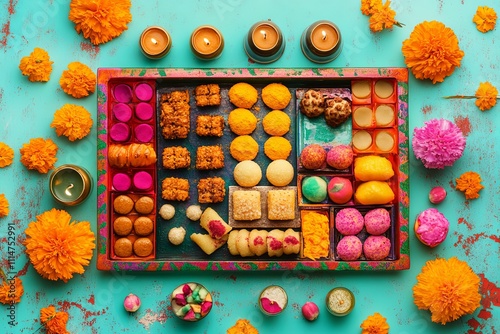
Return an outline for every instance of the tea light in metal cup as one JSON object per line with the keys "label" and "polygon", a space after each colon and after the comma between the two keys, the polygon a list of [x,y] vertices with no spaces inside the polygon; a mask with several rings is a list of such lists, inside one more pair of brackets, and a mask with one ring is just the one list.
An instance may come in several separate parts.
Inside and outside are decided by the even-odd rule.
{"label": "tea light in metal cup", "polygon": [[163,57],[169,53],[172,44],[170,36],[166,30],[161,27],[157,26],[152,26],[145,29],[141,34],[139,42],[141,49],[145,56],[152,59],[158,59]]}
{"label": "tea light in metal cup", "polygon": [[55,169],[50,176],[49,183],[50,191],[55,200],[61,204],[72,206],[82,203],[87,198],[91,191],[92,185],[92,179],[88,171],[85,169],[76,165],[66,164]]}
{"label": "tea light in metal cup", "polygon": [[309,26],[304,32],[301,37],[301,48],[304,55],[310,60],[317,63],[327,63],[337,58],[341,51],[343,43],[340,31],[336,25],[330,21],[322,20],[323,21],[318,21]]}
{"label": "tea light in metal cup", "polygon": [[282,287],[276,285],[272,285],[265,288],[260,294],[258,303],[261,310],[264,314],[270,316],[274,316],[280,314],[286,307],[288,303],[288,297],[285,291]]}
{"label": "tea light in metal cup", "polygon": [[262,21],[254,24],[250,29],[244,41],[244,49],[249,58],[258,63],[270,63],[279,59],[283,54],[286,44],[280,29],[277,25],[270,21]]}
{"label": "tea light in metal cup", "polygon": [[355,305],[355,298],[353,293],[349,289],[342,287],[337,287],[329,291],[326,297],[326,304],[328,311],[332,314],[336,316],[344,316],[350,313],[353,309]]}
{"label": "tea light in metal cup", "polygon": [[192,34],[190,40],[191,44],[191,48],[194,54],[199,58],[203,60],[207,60],[214,59],[218,58],[221,54],[223,50],[224,46],[224,40],[222,35],[219,30],[212,26],[204,25],[206,26],[201,26],[195,29]]}

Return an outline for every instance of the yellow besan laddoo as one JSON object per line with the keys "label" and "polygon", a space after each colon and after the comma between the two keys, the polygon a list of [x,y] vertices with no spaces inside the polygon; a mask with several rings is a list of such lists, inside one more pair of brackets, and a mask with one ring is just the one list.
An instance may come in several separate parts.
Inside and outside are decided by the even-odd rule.
{"label": "yellow besan laddoo", "polygon": [[286,108],[289,103],[291,99],[291,94],[288,88],[282,84],[278,83],[272,83],[265,86],[262,90],[262,99],[265,105],[272,109],[282,109]]}
{"label": "yellow besan laddoo", "polygon": [[272,136],[282,136],[286,134],[290,130],[291,120],[289,116],[284,112],[280,110],[273,110],[266,115],[263,119],[262,123],[264,131],[268,134]]}
{"label": "yellow besan laddoo", "polygon": [[237,184],[242,187],[252,187],[257,185],[260,181],[262,177],[262,171],[260,166],[255,162],[251,160],[245,160],[238,163],[235,167],[233,173],[234,178]]}
{"label": "yellow besan laddoo", "polygon": [[249,160],[253,160],[257,156],[259,149],[259,145],[250,135],[246,135],[236,137],[231,143],[230,146],[230,153],[233,158],[238,161]]}
{"label": "yellow besan laddoo", "polygon": [[275,160],[270,163],[267,168],[266,173],[266,177],[271,184],[278,187],[286,186],[292,182],[294,175],[294,169],[291,163],[286,160]]}
{"label": "yellow besan laddoo", "polygon": [[252,112],[247,109],[241,108],[237,108],[230,112],[228,119],[228,123],[231,131],[238,135],[248,135],[252,133],[255,129],[257,124],[257,118]]}
{"label": "yellow besan laddoo", "polygon": [[256,89],[251,85],[247,83],[242,82],[234,85],[230,88],[228,94],[230,102],[236,106],[240,108],[244,108],[249,109],[257,102],[258,97],[258,93]]}
{"label": "yellow besan laddoo", "polygon": [[287,159],[290,154],[292,150],[292,146],[290,142],[286,138],[278,136],[273,136],[268,139],[264,144],[264,152],[266,156],[272,160]]}

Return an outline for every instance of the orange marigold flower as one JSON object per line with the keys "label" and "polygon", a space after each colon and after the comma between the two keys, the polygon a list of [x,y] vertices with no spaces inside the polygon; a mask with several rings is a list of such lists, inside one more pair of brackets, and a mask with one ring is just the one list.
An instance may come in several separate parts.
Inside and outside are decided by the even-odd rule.
{"label": "orange marigold flower", "polygon": [[372,15],[375,11],[377,7],[382,6],[382,0],[361,0],[361,10],[362,14],[367,15],[367,16]]}
{"label": "orange marigold flower", "polygon": [[488,82],[481,82],[475,94],[476,99],[475,103],[482,111],[491,109],[492,107],[496,105],[497,100],[498,96],[498,91],[495,86]]}
{"label": "orange marigold flower", "polygon": [[444,324],[455,320],[466,314],[472,314],[480,305],[481,296],[479,292],[480,279],[465,262],[453,257],[448,260],[440,258],[428,261],[424,266],[421,273],[417,277],[417,283],[413,288],[414,303],[420,309],[428,309],[431,313],[433,322]]}
{"label": "orange marigold flower", "polygon": [[390,0],[387,0],[384,5],[380,4],[375,7],[372,14],[369,19],[370,30],[373,32],[377,32],[381,31],[385,29],[392,29],[394,25],[402,27],[402,24],[395,20],[396,12],[390,8]]}
{"label": "orange marigold flower", "polygon": [[120,35],[125,30],[127,30],[127,24],[132,20],[132,16],[130,12],[131,0],[71,0],[70,7],[69,19],[75,23],[75,30],[79,33],[83,33],[84,38],[89,38],[94,45],[105,43]]}
{"label": "orange marigold flower", "polygon": [[7,199],[4,194],[0,194],[0,218],[5,217],[9,214],[9,203]]}
{"label": "orange marigold flower", "polygon": [[70,223],[71,217],[66,211],[53,208],[37,216],[35,222],[31,222],[25,231],[26,237],[24,244],[26,247],[26,252],[35,269],[41,276],[50,280],[62,280],[66,282],[73,277],[73,273],[84,273],[84,266],[88,266],[93,254],[92,250],[95,248],[94,235],[90,228],[90,222],[84,221],[79,223],[73,222]]}
{"label": "orange marigold flower", "polygon": [[475,199],[479,197],[479,191],[485,187],[480,184],[481,178],[479,174],[475,172],[470,171],[464,173],[458,178],[456,180],[456,189],[464,192],[466,199]]}
{"label": "orange marigold flower", "polygon": [[70,141],[74,141],[78,139],[81,139],[88,135],[92,127],[93,123],[91,115],[84,107],[71,104],[65,104],[62,108],[56,111],[51,126],[56,129],[56,133],[58,136],[65,135]]}
{"label": "orange marigold flower", "polygon": [[436,21],[424,21],[416,26],[408,39],[403,42],[402,51],[406,65],[410,68],[417,79],[431,79],[433,83],[442,82],[446,76],[451,75],[456,67],[460,65],[464,53],[459,47],[457,38],[452,29],[446,27],[443,23]]}
{"label": "orange marigold flower", "polygon": [[69,317],[68,313],[63,311],[57,312],[55,307],[52,305],[41,309],[40,312],[40,321],[42,325],[43,325],[45,329],[47,334],[69,334],[66,328],[67,320],[68,322]]}
{"label": "orange marigold flower", "polygon": [[385,334],[389,333],[389,328],[390,328],[387,322],[385,317],[384,317],[379,313],[377,312],[372,315],[368,316],[363,322],[360,327],[362,328],[362,334]]}
{"label": "orange marigold flower", "polygon": [[6,144],[2,142],[0,142],[0,168],[2,168],[10,165],[13,161],[14,155],[14,151],[11,147]]}
{"label": "orange marigold flower", "polygon": [[63,71],[59,83],[64,92],[76,98],[81,98],[87,96],[95,91],[96,77],[95,73],[86,65],[79,62],[73,62],[68,65],[68,70]]}
{"label": "orange marigold flower", "polygon": [[484,33],[494,29],[496,24],[497,14],[494,9],[487,6],[479,6],[473,18],[473,22],[476,24],[476,28],[480,31]]}
{"label": "orange marigold flower", "polygon": [[46,82],[50,79],[50,75],[52,71],[52,67],[53,61],[50,61],[50,58],[47,52],[43,49],[39,48],[35,48],[33,52],[28,56],[22,58],[20,62],[19,67],[23,75],[28,76],[28,79],[32,82],[38,81],[41,82]]}
{"label": "orange marigold flower", "polygon": [[0,267],[0,282],[3,282],[0,286],[0,303],[5,304],[10,304],[19,303],[24,292],[23,284],[21,279],[17,277],[13,279],[9,280],[6,276],[2,269]]}
{"label": "orange marigold flower", "polygon": [[58,150],[58,146],[50,139],[46,140],[42,138],[33,138],[27,143],[23,144],[23,146],[20,150],[21,156],[21,162],[29,169],[35,169],[39,172],[45,174],[51,169],[52,169],[54,164],[57,160],[56,155]]}

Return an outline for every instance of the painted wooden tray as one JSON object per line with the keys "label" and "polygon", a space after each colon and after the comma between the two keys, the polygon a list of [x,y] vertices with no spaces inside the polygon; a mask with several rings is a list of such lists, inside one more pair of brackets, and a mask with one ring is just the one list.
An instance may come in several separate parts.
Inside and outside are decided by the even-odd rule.
{"label": "painted wooden tray", "polygon": [[[409,194],[408,131],[408,70],[403,68],[282,69],[155,69],[133,68],[100,68],[98,72],[98,154],[97,158],[98,182],[98,251],[97,268],[101,270],[124,270],[147,271],[170,270],[404,270],[410,267],[408,234]],[[302,210],[320,210],[330,216],[330,251],[328,256],[314,261],[298,255],[240,257],[231,255],[225,245],[210,255],[206,255],[188,236],[192,233],[204,233],[198,222],[189,222],[184,213],[190,204],[197,204],[196,183],[200,178],[218,176],[225,180],[226,197],[220,204],[201,204],[201,208],[212,207],[228,222],[230,187],[236,185],[232,177],[232,171],[237,162],[228,153],[229,143],[236,137],[227,127],[227,116],[234,107],[227,99],[227,90],[236,82],[247,82],[259,90],[270,83],[278,82],[287,86],[292,94],[292,101],[284,111],[291,117],[292,125],[289,133],[285,135],[293,147],[289,160],[296,169],[296,174],[290,186],[297,187],[298,225],[290,226],[300,233],[300,219]],[[397,143],[389,154],[396,174],[390,183],[397,198],[386,206],[391,215],[391,227],[387,233],[392,243],[390,255],[379,261],[366,260],[363,256],[354,261],[341,261],[335,251],[336,244],[341,238],[335,228],[333,220],[337,211],[348,206],[355,206],[365,213],[368,208],[352,202],[341,206],[326,202],[312,205],[301,197],[300,182],[309,172],[302,171],[297,158],[304,146],[317,141],[328,147],[330,141],[346,142],[358,131],[365,130],[373,136],[389,128]],[[394,83],[393,100],[376,101],[375,95],[372,99],[358,100],[352,97],[352,108],[369,105],[374,109],[380,104],[390,104],[395,111],[395,120],[389,126],[361,128],[350,119],[334,133],[315,119],[308,119],[298,111],[298,104],[304,91],[311,88],[329,91],[333,88],[350,90],[353,83],[361,80],[367,81],[373,89],[379,80]],[[139,238],[147,238],[154,248],[144,256],[116,254],[114,243],[124,235],[116,235],[114,220],[120,216],[113,208],[114,199],[125,194],[135,201],[144,196],[154,201],[152,211],[145,213],[137,212],[136,207],[124,215],[135,221],[140,215],[145,216],[153,222],[153,228],[144,235],[137,235],[133,232],[124,236],[132,242]],[[161,94],[176,90],[188,90],[191,95],[191,131],[186,139],[166,143],[159,126],[159,113]],[[115,167],[110,164],[108,152],[116,145],[126,146],[134,143],[146,144],[155,150],[158,160],[155,165]],[[222,146],[224,152],[225,168],[200,172],[193,167],[196,147],[213,144]],[[200,138],[193,133],[198,114],[215,114],[224,116],[225,126],[222,138]],[[185,146],[191,153],[191,166],[185,170],[167,171],[162,166],[162,152],[164,147],[178,145]],[[161,195],[161,181],[167,177],[187,178],[193,185],[189,189],[189,199],[182,202],[165,201]],[[197,85],[218,84],[221,88],[221,107],[195,107],[192,91]],[[260,147],[256,161],[261,165],[263,172],[271,160],[263,154],[263,144],[269,136],[264,133],[260,123],[252,135]],[[175,226],[183,226],[187,231],[186,240],[179,246],[173,246],[167,239],[168,230]],[[164,221],[157,212],[167,202],[176,206],[176,215],[170,220]],[[128,189],[116,189],[114,182],[117,173],[132,180]],[[260,99],[252,110],[260,121],[269,110]],[[328,178],[333,172],[328,169],[314,173]],[[270,187],[264,175],[258,186]],[[332,135],[331,139],[325,141],[324,133]],[[352,170],[341,172],[352,177]],[[149,118],[150,108],[154,114]],[[150,176],[152,184],[146,183]],[[363,152],[354,152],[360,155],[370,151]],[[274,227],[266,224],[267,230]],[[360,239],[367,233],[361,232]],[[374,146],[375,154],[380,154]]]}

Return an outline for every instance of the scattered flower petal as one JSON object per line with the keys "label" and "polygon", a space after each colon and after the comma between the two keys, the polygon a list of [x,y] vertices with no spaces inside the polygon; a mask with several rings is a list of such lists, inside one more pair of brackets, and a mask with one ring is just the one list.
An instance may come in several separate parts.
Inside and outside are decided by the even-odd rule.
{"label": "scattered flower petal", "polygon": [[7,199],[4,194],[0,194],[0,218],[2,217],[6,217],[9,213],[9,203]]}
{"label": "scattered flower petal", "polygon": [[68,322],[69,317],[68,313],[63,311],[57,312],[54,306],[50,304],[50,306],[40,309],[40,321],[46,330],[46,334],[69,334],[66,328],[67,320]]}

